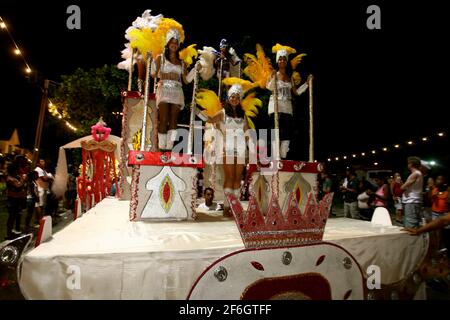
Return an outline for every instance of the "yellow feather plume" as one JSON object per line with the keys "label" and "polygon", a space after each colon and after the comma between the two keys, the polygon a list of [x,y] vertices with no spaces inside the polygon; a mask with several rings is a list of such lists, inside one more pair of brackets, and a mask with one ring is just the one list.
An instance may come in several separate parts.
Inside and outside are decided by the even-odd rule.
{"label": "yellow feather plume", "polygon": [[248,53],[244,54],[244,60],[247,64],[246,68],[243,70],[244,74],[248,76],[251,80],[261,88],[265,88],[266,84],[270,77],[272,72],[272,67],[269,59],[267,58],[261,45],[257,43],[256,48],[256,56]]}
{"label": "yellow feather plume", "polygon": [[[137,29],[131,30],[129,33],[131,47],[136,49],[142,54],[145,59],[148,52],[154,53],[156,44],[156,39],[152,30],[144,28],[143,30]],[[156,56],[153,54],[154,58]]]}
{"label": "yellow feather plume", "polygon": [[250,93],[252,94],[247,95],[247,97],[242,100],[241,105],[243,110],[244,110],[246,117],[247,115],[247,119],[250,128],[255,129],[254,123],[253,122],[250,118],[254,117],[258,114],[259,110],[258,108],[262,107],[262,102],[259,98],[255,98],[255,93]]}
{"label": "yellow feather plume", "polygon": [[197,58],[198,57],[198,53],[195,47],[196,47],[196,44],[193,44],[185,48],[179,52],[179,58],[184,61],[187,66],[190,66],[193,62],[193,57]]}
{"label": "yellow feather plume", "polygon": [[291,65],[293,70],[295,70],[297,66],[301,61],[303,57],[307,55],[308,54],[302,53],[304,54],[300,54],[295,57],[291,60]]}
{"label": "yellow feather plume", "polygon": [[198,93],[196,95],[196,103],[202,107],[206,112],[208,116],[212,117],[218,113],[222,108],[222,105],[218,97],[215,92],[207,89],[200,89]]}
{"label": "yellow feather plume", "polygon": [[275,53],[280,50],[286,50],[288,54],[292,54],[296,53],[296,50],[294,48],[287,46],[282,45],[278,43],[276,45],[272,47],[272,53]]}
{"label": "yellow feather plume", "polygon": [[256,87],[257,85],[257,84],[250,82],[250,81],[235,77],[228,77],[224,79],[223,79],[222,83],[228,86],[233,86],[231,85],[237,84],[241,85],[244,92],[244,93],[249,90]]}

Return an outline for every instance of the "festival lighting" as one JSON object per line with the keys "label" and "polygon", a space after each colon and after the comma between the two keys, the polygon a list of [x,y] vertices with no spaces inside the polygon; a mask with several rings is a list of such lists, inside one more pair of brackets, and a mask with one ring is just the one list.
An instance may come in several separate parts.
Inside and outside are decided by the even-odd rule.
{"label": "festival lighting", "polygon": [[17,47],[15,50],[14,48],[14,52],[16,55],[20,55],[21,53],[21,52]]}
{"label": "festival lighting", "polygon": [[[412,140],[408,140],[404,143],[410,146],[412,146],[417,143],[413,142],[415,141],[419,141],[428,142],[432,141],[432,140],[429,135],[428,137],[424,136],[426,137],[417,137],[416,139]],[[401,144],[392,144],[393,148],[385,147],[380,148],[381,151],[387,152],[394,151],[394,148],[398,150],[401,146]],[[376,154],[378,149],[373,149],[373,150],[366,152],[361,152],[361,156],[366,156],[366,153]],[[442,137],[446,136],[446,132],[445,131],[441,131],[436,133],[437,136]],[[331,157],[329,161],[339,160],[338,157],[334,158],[335,157]],[[352,154],[351,158],[352,157],[356,159],[358,154]],[[342,157],[342,159],[347,160],[347,155]],[[349,156],[348,156],[349,159],[351,157]]]}
{"label": "festival lighting", "polygon": [[0,24],[0,28],[2,29],[6,29],[6,24],[2,21]]}
{"label": "festival lighting", "polygon": [[26,73],[30,73],[33,71],[28,67],[25,69]]}
{"label": "festival lighting", "polygon": [[436,164],[436,162],[432,160],[433,161],[429,161],[429,163],[431,166],[435,166]]}

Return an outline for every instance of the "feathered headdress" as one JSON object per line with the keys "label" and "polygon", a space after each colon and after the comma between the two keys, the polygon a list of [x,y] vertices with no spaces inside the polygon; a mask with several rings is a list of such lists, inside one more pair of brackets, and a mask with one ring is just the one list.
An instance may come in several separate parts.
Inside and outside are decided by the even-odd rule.
{"label": "feathered headdress", "polygon": [[[207,89],[200,89],[196,96],[196,103],[204,109],[208,116],[212,117],[218,113],[223,107],[218,96],[217,96],[215,92]],[[255,129],[254,122],[250,119],[256,117],[259,111],[258,108],[262,107],[262,101],[255,97],[255,93],[251,93],[244,98],[241,102],[242,108],[247,118],[248,123],[250,128]]]}
{"label": "feathered headdress", "polygon": [[257,84],[250,82],[250,81],[234,77],[229,77],[224,79],[223,79],[222,83],[225,85],[230,86],[229,90],[228,91],[228,97],[229,97],[234,94],[239,94],[239,95],[242,100],[244,93],[251,89],[256,87],[258,85]]}
{"label": "feathered headdress", "polygon": [[272,53],[276,53],[276,62],[278,62],[279,58],[282,57],[286,57],[287,61],[289,57],[289,54],[293,54],[297,52],[296,51],[294,48],[288,46],[284,46],[278,43],[276,45],[272,47]]}
{"label": "feathered headdress", "polygon": [[265,88],[266,84],[270,77],[272,72],[272,67],[269,59],[267,58],[261,45],[257,43],[256,48],[256,56],[248,53],[244,54],[244,60],[247,64],[246,68],[243,70],[244,74],[248,76],[251,80],[261,88]]}
{"label": "feathered headdress", "polygon": [[198,55],[196,48],[195,50],[196,44],[193,44],[185,48],[179,52],[179,58],[184,61],[187,66],[189,66],[192,64],[194,56],[196,59]]}
{"label": "feathered headdress", "polygon": [[131,48],[137,48],[142,55],[146,56],[147,52],[151,52],[153,57],[154,58],[163,53],[165,46],[170,39],[175,38],[180,42],[184,42],[185,37],[182,25],[173,19],[167,18],[160,18],[157,27],[154,31],[147,28],[141,30],[137,29],[131,30],[129,33]]}

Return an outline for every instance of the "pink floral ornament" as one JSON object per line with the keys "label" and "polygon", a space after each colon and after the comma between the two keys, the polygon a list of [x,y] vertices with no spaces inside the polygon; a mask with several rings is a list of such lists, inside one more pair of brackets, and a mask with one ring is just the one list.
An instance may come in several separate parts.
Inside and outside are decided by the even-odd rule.
{"label": "pink floral ornament", "polygon": [[104,122],[102,118],[101,117],[99,121],[96,125],[92,126],[91,127],[91,133],[94,139],[94,140],[98,142],[106,140],[110,134],[111,130],[111,128],[106,127],[106,123]]}

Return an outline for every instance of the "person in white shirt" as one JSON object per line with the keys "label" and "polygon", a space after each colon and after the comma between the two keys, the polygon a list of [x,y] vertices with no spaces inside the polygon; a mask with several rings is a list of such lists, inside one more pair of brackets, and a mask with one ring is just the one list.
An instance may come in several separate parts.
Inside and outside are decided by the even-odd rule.
{"label": "person in white shirt", "polygon": [[45,207],[47,198],[47,192],[49,191],[49,187],[50,183],[53,179],[53,176],[46,171],[45,168],[46,164],[44,159],[40,159],[35,170],[38,174],[38,178],[37,180],[39,200],[36,204],[36,209],[38,216],[42,216],[43,211]]}
{"label": "person in white shirt", "polygon": [[407,180],[401,187],[403,191],[402,200],[404,207],[405,222],[404,226],[407,228],[418,228],[420,225],[422,214],[422,205],[423,175],[419,169],[421,165],[421,160],[417,157],[408,157],[408,168],[411,172]]}
{"label": "person in white shirt", "polygon": [[216,211],[221,210],[221,208],[217,203],[213,201],[214,199],[214,191],[212,188],[208,187],[206,189],[205,187],[204,194],[205,202],[199,205],[198,208],[198,209],[208,211]]}

